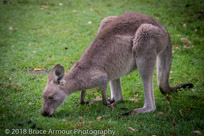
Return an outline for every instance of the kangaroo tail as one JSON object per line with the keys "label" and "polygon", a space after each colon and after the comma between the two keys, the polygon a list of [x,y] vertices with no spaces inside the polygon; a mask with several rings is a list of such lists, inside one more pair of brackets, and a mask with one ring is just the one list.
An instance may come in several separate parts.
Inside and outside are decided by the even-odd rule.
{"label": "kangaroo tail", "polygon": [[158,55],[157,60],[157,83],[159,87],[162,94],[168,94],[182,88],[193,88],[193,84],[192,83],[188,83],[182,84],[175,86],[170,86],[169,83],[169,74],[171,66],[172,54],[172,50],[170,38],[168,35],[169,38],[167,47]]}

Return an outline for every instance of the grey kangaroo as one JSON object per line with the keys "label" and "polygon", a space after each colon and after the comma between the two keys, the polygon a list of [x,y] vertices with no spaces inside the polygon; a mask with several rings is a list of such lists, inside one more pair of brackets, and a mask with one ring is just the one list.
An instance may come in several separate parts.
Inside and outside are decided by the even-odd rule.
{"label": "grey kangaroo", "polygon": [[81,96],[80,103],[84,103],[86,89],[96,88],[100,88],[102,95],[102,100],[104,105],[110,104],[106,97],[107,87],[108,82],[110,81],[111,95],[111,100],[117,101],[123,101],[123,97],[120,80],[120,77],[125,76],[137,68],[142,79],[143,83],[145,100],[143,108],[134,109],[127,114],[135,114],[153,111],[156,109],[153,87],[153,73],[156,63],[157,65],[157,81],[160,91],[164,94],[168,94],[181,88],[185,88],[187,87],[192,88],[194,84],[188,83],[179,85],[174,87],[170,86],[168,80],[172,57],[172,50],[170,37],[167,31],[158,21],[147,15],[134,12],[127,12],[120,16],[109,16],[102,20],[99,29],[99,31],[95,38],[87,49],[83,54],[79,61],[71,68],[69,72],[65,74],[64,67],[59,64],[54,67],[48,78],[47,84],[43,92],[43,99],[42,116],[51,116],[56,108],[72,93],[81,90]]}

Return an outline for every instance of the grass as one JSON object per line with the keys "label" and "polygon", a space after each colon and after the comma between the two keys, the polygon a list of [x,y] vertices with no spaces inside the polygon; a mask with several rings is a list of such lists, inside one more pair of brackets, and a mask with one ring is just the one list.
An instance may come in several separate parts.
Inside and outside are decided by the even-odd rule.
{"label": "grass", "polygon": [[[19,135],[24,134],[29,135],[28,131],[31,127],[37,134],[37,130],[70,130],[78,129],[81,130],[114,130],[117,135],[155,135],[159,136],[174,135],[182,136],[193,135],[191,132],[196,130],[203,134],[204,132],[204,96],[204,36],[204,2],[201,0],[194,1],[186,0],[170,0],[166,1],[160,0],[139,0],[135,1],[125,0],[118,0],[114,1],[106,0],[102,1],[86,0],[68,1],[62,0],[58,1],[50,0],[45,1],[41,0],[7,0],[7,3],[1,1],[0,6],[0,103],[0,135],[5,135],[5,129],[10,129],[10,134],[13,132]],[[44,73],[37,74],[32,72],[35,68],[39,68],[45,71],[50,71],[55,65],[59,63],[69,70],[73,64],[77,61],[96,35],[101,20],[105,17],[114,15],[118,16],[127,11],[135,11],[151,15],[162,23],[167,29],[171,35],[173,47],[173,59],[170,80],[171,85],[176,85],[185,82],[193,82],[194,88],[190,90],[186,89],[170,95],[171,100],[169,102],[160,92],[156,83],[156,78],[154,78],[154,87],[157,110],[154,112],[120,118],[119,115],[135,108],[142,107],[144,102],[144,98],[142,82],[137,70],[127,76],[122,78],[122,85],[125,102],[117,103],[114,110],[99,103],[88,106],[77,104],[80,96],[79,92],[72,94],[56,111],[54,116],[50,118],[41,116],[41,108],[43,100],[41,95],[46,83],[48,75]],[[86,100],[101,96],[100,92],[96,89],[87,91]],[[192,42],[191,46],[182,42],[181,38],[188,38]],[[127,101],[135,96],[138,101]],[[99,116],[104,116],[99,120],[95,119]],[[27,133],[23,133],[22,129],[26,129]],[[108,88],[108,96],[110,96],[110,91]],[[135,131],[129,130],[131,126]],[[88,24],[89,20],[93,24]],[[62,6],[58,5],[62,2]],[[185,48],[186,46],[191,48]]]}

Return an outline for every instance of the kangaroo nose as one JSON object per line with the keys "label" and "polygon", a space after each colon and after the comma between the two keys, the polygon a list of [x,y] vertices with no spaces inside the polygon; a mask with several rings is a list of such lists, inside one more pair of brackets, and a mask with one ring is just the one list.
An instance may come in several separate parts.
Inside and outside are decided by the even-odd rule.
{"label": "kangaroo nose", "polygon": [[48,116],[50,114],[46,111],[45,111],[43,112],[42,113],[43,116]]}

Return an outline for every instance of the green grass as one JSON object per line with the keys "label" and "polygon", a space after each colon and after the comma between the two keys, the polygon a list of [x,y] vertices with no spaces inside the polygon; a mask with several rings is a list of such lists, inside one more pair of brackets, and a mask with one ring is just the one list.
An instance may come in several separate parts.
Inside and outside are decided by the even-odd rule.
{"label": "green grass", "polygon": [[[62,0],[58,1],[50,0],[45,1],[41,0],[8,0],[7,4],[0,3],[0,106],[0,135],[5,135],[5,129],[14,129],[16,133],[21,134],[20,129],[25,129],[28,131],[32,124],[36,124],[35,130],[41,129],[49,131],[49,129],[56,130],[72,130],[76,129],[85,130],[115,130],[116,135],[155,135],[159,136],[172,135],[184,136],[193,135],[191,132],[197,130],[204,134],[204,53],[204,14],[204,2],[201,0],[194,1],[186,0],[150,0],[118,0],[114,1],[106,0],[101,1],[89,0]],[[156,78],[154,78],[154,86],[157,109],[155,112],[147,113],[133,116],[123,117],[117,116],[135,108],[142,107],[144,102],[144,96],[142,82],[137,70],[127,76],[122,78],[122,85],[125,102],[117,103],[114,110],[99,103],[88,106],[77,104],[80,96],[79,92],[72,94],[55,112],[53,117],[45,117],[41,116],[41,108],[43,100],[41,95],[46,83],[48,74],[34,74],[30,72],[36,68],[40,68],[44,71],[50,71],[55,65],[59,63],[65,67],[67,72],[75,62],[79,59],[96,35],[101,20],[107,16],[120,15],[127,11],[135,11],[151,15],[162,23],[167,29],[171,36],[174,49],[172,66],[170,78],[171,85],[176,85],[185,82],[193,82],[194,88],[190,90],[186,89],[170,95],[171,98],[170,103],[160,92],[156,83]],[[94,98],[101,95],[97,89],[87,91],[86,100]],[[188,38],[192,43],[192,45],[188,45],[180,41],[181,38]],[[136,94],[138,102],[127,101]],[[97,116],[107,115],[100,120],[96,120]],[[136,131],[131,131],[128,127],[132,127]],[[91,20],[93,24],[86,24]],[[110,91],[108,88],[108,96],[110,96]],[[33,122],[28,124],[29,119]],[[92,12],[90,6],[94,7]],[[190,46],[190,48],[183,48],[186,46]],[[63,3],[62,7],[58,3]],[[158,112],[163,112],[163,114],[158,114]],[[182,26],[186,23],[186,27]],[[183,115],[178,111],[180,110]]]}

